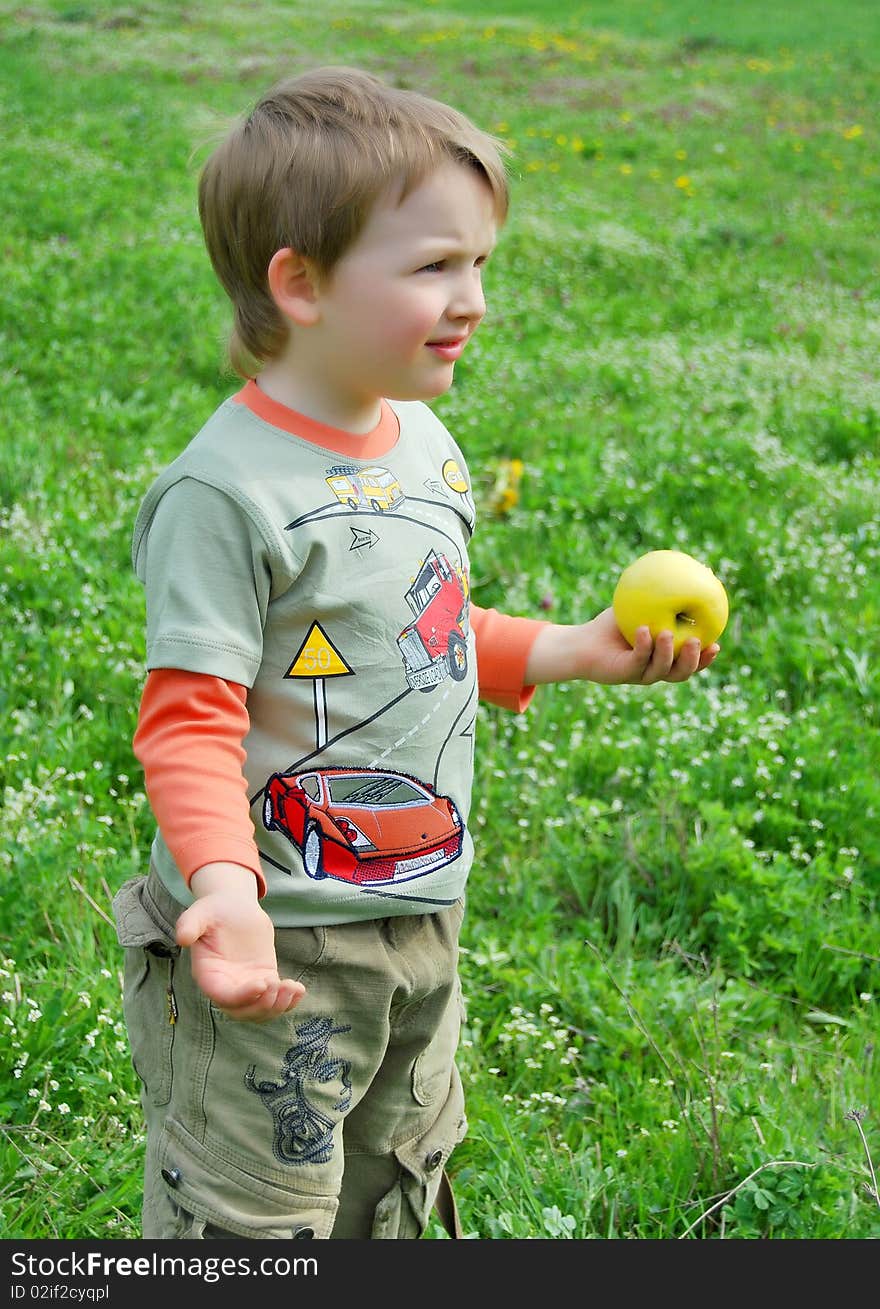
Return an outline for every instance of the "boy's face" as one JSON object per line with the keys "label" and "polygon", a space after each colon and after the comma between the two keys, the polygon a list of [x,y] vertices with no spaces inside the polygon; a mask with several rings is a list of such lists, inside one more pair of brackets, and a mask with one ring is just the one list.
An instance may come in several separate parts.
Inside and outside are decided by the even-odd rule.
{"label": "boy's face", "polygon": [[353,408],[375,405],[377,398],[428,400],[443,393],[451,386],[455,364],[486,311],[480,273],[496,241],[497,225],[493,196],[486,180],[476,170],[451,161],[440,166],[398,204],[394,195],[378,201],[355,243],[346,252],[318,289],[319,321],[309,331],[328,385]]}

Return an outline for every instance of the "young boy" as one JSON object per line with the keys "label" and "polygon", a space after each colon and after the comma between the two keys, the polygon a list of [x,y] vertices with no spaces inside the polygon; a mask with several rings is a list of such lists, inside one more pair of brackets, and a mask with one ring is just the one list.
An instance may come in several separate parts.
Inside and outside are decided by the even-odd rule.
{"label": "young boy", "polygon": [[119,938],[126,951],[125,1012],[148,1127],[142,1234],[148,1238],[402,1238],[422,1235],[433,1203],[455,1224],[443,1166],[467,1127],[455,1059],[460,1013],[457,942],[473,849],[468,823],[477,698],[523,711],[539,683],[581,677],[604,683],[682,681],[716,657],[692,640],[673,662],[671,634],[640,632],[634,649],[621,637],[609,608],[584,625],[563,626],[481,610],[470,599],[467,550],[475,507],[464,456],[426,404],[450,388],[455,365],[485,313],[481,274],[506,215],[509,192],[497,143],[453,109],[350,68],[301,75],[272,90],[211,155],[200,178],[200,213],[210,260],[235,309],[231,357],[246,381],[147,492],[134,531],[133,559],[146,590],[148,675],[134,744],[157,823],[149,876],[126,883],[114,900]]}

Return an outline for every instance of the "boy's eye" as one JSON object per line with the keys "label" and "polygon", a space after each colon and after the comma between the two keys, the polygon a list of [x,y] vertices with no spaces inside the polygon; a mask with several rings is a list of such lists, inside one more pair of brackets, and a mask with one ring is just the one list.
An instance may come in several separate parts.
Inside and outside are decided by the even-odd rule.
{"label": "boy's eye", "polygon": [[440,260],[425,265],[418,271],[427,272],[435,272],[442,271],[445,261]]}

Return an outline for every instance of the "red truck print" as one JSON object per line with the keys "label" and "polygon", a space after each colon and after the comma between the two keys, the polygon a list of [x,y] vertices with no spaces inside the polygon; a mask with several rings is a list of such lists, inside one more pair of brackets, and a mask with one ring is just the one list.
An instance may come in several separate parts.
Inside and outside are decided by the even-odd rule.
{"label": "red truck print", "polygon": [[415,617],[415,622],[403,630],[397,639],[409,687],[428,692],[450,675],[455,681],[463,680],[467,672],[467,613],[469,604],[463,579],[445,556],[430,551],[405,597]]}

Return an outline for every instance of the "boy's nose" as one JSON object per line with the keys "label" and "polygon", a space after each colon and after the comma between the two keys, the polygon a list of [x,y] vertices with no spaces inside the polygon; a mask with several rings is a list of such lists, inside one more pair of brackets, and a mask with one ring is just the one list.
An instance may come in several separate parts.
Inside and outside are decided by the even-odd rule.
{"label": "boy's nose", "polygon": [[458,282],[448,308],[448,314],[451,319],[465,319],[477,324],[486,313],[486,305],[479,268],[475,268],[467,272]]}

